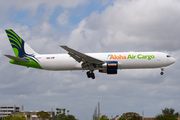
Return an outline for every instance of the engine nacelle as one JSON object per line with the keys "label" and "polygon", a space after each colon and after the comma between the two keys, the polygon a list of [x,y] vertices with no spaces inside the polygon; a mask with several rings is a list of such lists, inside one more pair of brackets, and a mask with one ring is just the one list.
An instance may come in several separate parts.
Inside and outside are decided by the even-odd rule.
{"label": "engine nacelle", "polygon": [[99,70],[99,72],[110,74],[117,74],[118,66],[118,62],[116,61],[107,61],[106,63],[101,66],[106,69],[102,70]]}

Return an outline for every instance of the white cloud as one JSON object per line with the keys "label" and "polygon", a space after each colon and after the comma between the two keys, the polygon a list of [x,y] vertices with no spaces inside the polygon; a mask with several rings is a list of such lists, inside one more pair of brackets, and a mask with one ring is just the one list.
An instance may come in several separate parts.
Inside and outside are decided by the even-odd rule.
{"label": "white cloud", "polygon": [[58,16],[56,20],[59,25],[64,25],[68,24],[68,20],[70,16],[70,13],[66,10]]}
{"label": "white cloud", "polygon": [[180,2],[175,0],[176,1],[166,0],[165,2],[161,0],[153,1],[136,0],[134,1],[128,1],[124,2],[120,1],[116,1],[113,6],[108,7],[100,14],[96,12],[93,13],[88,17],[84,19],[79,23],[78,28],[74,29],[71,33],[69,41],[69,45],[77,46],[81,47],[81,45],[74,42],[76,40],[80,40],[84,46],[89,46],[91,49],[96,48],[98,49],[99,43],[105,49],[114,47],[113,50],[135,50],[133,49],[140,50],[176,50],[180,47],[178,45],[179,43],[179,34],[176,32],[179,31],[180,25],[178,21],[180,18],[179,13],[180,15]]}
{"label": "white cloud", "polygon": [[45,96],[55,96],[60,95],[56,92],[52,92],[49,90],[48,90],[42,95]]}
{"label": "white cloud", "polygon": [[22,99],[27,99],[27,96],[25,95],[20,95],[19,98]]}
{"label": "white cloud", "polygon": [[101,87],[100,85],[98,89],[101,91],[107,91],[108,87],[107,85],[101,85]]}

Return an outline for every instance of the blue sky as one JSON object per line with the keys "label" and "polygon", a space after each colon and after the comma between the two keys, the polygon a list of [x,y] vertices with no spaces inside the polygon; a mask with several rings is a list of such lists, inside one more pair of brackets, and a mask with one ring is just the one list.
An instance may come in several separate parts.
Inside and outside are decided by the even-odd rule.
{"label": "blue sky", "polygon": [[[79,22],[83,19],[91,15],[92,12],[96,12],[101,13],[107,6],[112,5],[113,5],[113,2],[111,1],[109,1],[103,4],[103,2],[101,1],[91,0],[93,1],[89,1],[85,4],[76,6],[77,7],[69,8],[64,8],[60,6],[56,6],[53,11],[49,18],[48,22],[53,25],[56,29],[58,29],[62,27],[62,29],[66,29],[66,27],[70,27],[69,28],[72,26],[76,27]],[[30,11],[26,9],[22,10],[18,10],[15,6],[10,6],[9,10],[8,8],[8,13],[9,21],[21,24],[22,25],[26,25],[30,27],[34,26],[38,24],[42,21],[42,18],[45,13],[45,9],[48,9],[45,3],[43,3],[39,5],[35,15],[31,16],[31,11]],[[62,26],[58,26],[56,19],[59,15],[65,11],[66,10],[70,12],[70,15],[68,21],[69,21],[68,25]]]}
{"label": "blue sky", "polygon": [[[13,1],[8,0],[4,1],[0,1],[0,62],[0,96],[4,96],[0,100],[0,104],[24,105],[26,111],[48,110],[59,108],[65,108],[70,110],[70,113],[80,120],[84,120],[85,117],[91,120],[95,107],[99,101],[101,105],[101,115],[106,115],[109,117],[117,115],[121,115],[126,112],[138,112],[141,116],[143,110],[145,117],[154,117],[166,107],[173,108],[178,112],[180,111],[179,96],[180,87],[179,74],[180,66],[179,62],[180,44],[179,36],[180,26],[179,22],[180,16],[180,2],[177,0],[158,0],[154,1],[142,0],[91,0],[75,0],[71,1],[59,0],[52,2],[48,0],[40,1],[33,0],[31,1],[15,0]],[[61,45],[66,45],[79,51],[84,52],[113,52],[136,51],[156,51],[165,52],[176,58],[176,64],[165,68],[165,76],[160,76],[160,69],[134,70],[119,70],[117,75],[113,76],[96,72],[96,80],[87,79],[85,72],[81,71],[51,71],[39,70],[31,68],[27,68],[10,64],[4,54],[14,55],[4,29],[11,28],[20,36],[38,53],[68,53],[58,46]]]}

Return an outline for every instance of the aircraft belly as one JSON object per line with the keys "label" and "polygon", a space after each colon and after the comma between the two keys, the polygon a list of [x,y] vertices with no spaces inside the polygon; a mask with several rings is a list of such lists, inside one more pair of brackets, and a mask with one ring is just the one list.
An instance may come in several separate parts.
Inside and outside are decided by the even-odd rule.
{"label": "aircraft belly", "polygon": [[77,63],[68,61],[50,61],[52,62],[48,61],[50,62],[45,62],[43,63],[42,61],[41,65],[43,69],[50,70],[74,70]]}

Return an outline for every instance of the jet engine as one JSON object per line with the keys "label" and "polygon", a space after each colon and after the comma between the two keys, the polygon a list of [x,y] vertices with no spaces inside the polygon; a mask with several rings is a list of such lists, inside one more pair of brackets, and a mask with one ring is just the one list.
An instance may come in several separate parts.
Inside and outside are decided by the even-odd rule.
{"label": "jet engine", "polygon": [[118,64],[118,62],[116,61],[108,61],[102,65],[102,68],[105,68],[98,71],[100,72],[110,74],[117,74]]}

